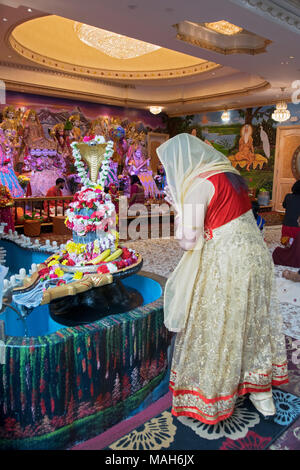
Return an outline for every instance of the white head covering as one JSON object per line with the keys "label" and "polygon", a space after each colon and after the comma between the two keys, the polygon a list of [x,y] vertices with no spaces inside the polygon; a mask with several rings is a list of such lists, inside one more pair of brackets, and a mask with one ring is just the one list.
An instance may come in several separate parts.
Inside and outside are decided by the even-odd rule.
{"label": "white head covering", "polygon": [[200,139],[192,135],[186,133],[182,133],[168,140],[156,149],[158,155],[160,160],[164,166],[169,189],[174,200],[178,206],[182,203],[191,184],[195,182],[195,179],[200,175],[203,180],[218,173],[231,172],[237,174],[241,174],[232,165],[229,159],[210,145],[207,144]]}
{"label": "white head covering", "polygon": [[[180,215],[183,214],[185,200],[198,186],[201,182],[209,177],[219,173],[229,172],[239,174],[227,157],[195,136],[184,133],[176,136],[167,141],[156,150],[160,160],[164,166],[169,189]],[[189,311],[194,286],[202,254],[203,238],[201,236],[194,249],[186,252],[166,283],[164,301],[164,315],[166,328],[177,333],[184,327]]]}

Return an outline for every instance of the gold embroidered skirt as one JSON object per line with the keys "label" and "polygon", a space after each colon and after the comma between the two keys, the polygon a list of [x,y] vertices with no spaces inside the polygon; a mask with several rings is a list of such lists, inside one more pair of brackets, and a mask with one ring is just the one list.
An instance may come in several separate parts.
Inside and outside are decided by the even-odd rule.
{"label": "gold embroidered skirt", "polygon": [[272,258],[253,217],[252,210],[231,222],[213,231],[213,238],[205,242],[195,284],[190,310],[185,328],[176,337],[171,370],[170,387],[173,393],[172,413],[176,416],[189,416],[209,424],[214,424],[229,417],[233,412],[237,397],[246,393],[269,391],[272,385],[279,385],[288,382],[285,340],[282,330],[282,319],[276,295],[274,268]]}

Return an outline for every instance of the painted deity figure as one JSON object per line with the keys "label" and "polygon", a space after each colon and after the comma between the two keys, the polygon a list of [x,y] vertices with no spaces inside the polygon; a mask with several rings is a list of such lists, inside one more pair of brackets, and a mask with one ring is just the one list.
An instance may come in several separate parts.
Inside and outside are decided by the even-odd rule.
{"label": "painted deity figure", "polygon": [[[241,136],[239,140],[239,149],[237,153],[228,157],[234,167],[238,165],[241,167],[246,167],[246,171],[250,171],[250,166],[252,166],[254,170],[258,165],[261,169],[264,164],[268,162],[268,158],[256,153],[254,149],[252,136],[253,130],[252,126],[249,124],[245,124],[241,129],[240,134]],[[267,147],[264,145],[264,149]]]}
{"label": "painted deity figure", "polygon": [[254,151],[252,134],[253,130],[252,126],[248,124],[245,124],[241,129],[241,133],[240,131],[241,136],[239,142],[239,150],[235,156],[235,160],[238,161],[246,160],[247,164],[246,169],[249,170],[250,166],[254,161],[255,159],[255,155]]}

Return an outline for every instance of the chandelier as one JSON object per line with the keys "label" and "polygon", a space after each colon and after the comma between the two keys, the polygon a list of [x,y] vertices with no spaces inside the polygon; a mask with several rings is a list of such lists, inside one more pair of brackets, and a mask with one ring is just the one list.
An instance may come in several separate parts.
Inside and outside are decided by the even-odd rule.
{"label": "chandelier", "polygon": [[276,108],[274,112],[273,114],[272,112],[272,119],[278,122],[283,122],[289,119],[290,117],[290,112],[287,108],[287,105],[285,101],[281,101],[276,104]]}
{"label": "chandelier", "polygon": [[207,28],[221,34],[231,36],[240,33],[244,29],[240,27],[230,23],[225,20],[220,20],[222,21],[208,23],[204,23]]}
{"label": "chandelier", "polygon": [[227,122],[230,120],[230,113],[226,110],[222,113],[221,117],[222,121]]}
{"label": "chandelier", "polygon": [[158,106],[152,106],[149,108],[151,113],[154,114],[158,114],[162,111],[162,107]]}
{"label": "chandelier", "polygon": [[160,49],[160,46],[158,46],[111,32],[81,23],[75,22],[74,25],[74,31],[80,40],[89,46],[97,49],[108,56],[118,59],[130,59],[138,57]]}

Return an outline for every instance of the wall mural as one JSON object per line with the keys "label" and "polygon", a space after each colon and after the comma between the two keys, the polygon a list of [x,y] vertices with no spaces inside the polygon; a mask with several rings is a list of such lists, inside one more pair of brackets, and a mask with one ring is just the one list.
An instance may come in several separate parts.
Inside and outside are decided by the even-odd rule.
{"label": "wall mural", "polygon": [[156,116],[145,110],[118,107],[86,102],[80,102],[67,99],[19,93],[7,91],[7,105],[0,105],[1,118],[0,129],[0,152],[9,156],[11,162],[6,161],[6,165],[10,165],[20,176],[20,183],[30,180],[30,194],[26,188],[26,195],[39,196],[45,196],[45,180],[50,188],[54,184],[57,177],[64,177],[68,180],[67,190],[69,194],[76,190],[71,143],[85,139],[92,135],[100,134],[114,141],[114,152],[107,184],[120,182],[120,180],[128,181],[130,174],[138,174],[145,188],[146,197],[156,197],[158,192],[154,179],[157,168],[152,168],[147,149],[147,133],[152,132],[165,132],[165,124],[161,116]]}
{"label": "wall mural", "polygon": [[272,197],[273,178],[276,138],[276,129],[278,125],[285,125],[300,124],[300,106],[289,104],[288,108],[291,113],[291,118],[283,123],[277,123],[271,117],[276,106],[262,106],[230,111],[230,121],[225,123],[221,119],[222,112],[214,112],[171,118],[166,122],[167,132],[172,136],[180,132],[192,132],[205,141],[206,140],[230,159],[234,167],[238,169],[246,180],[253,194],[262,189],[269,191]]}

